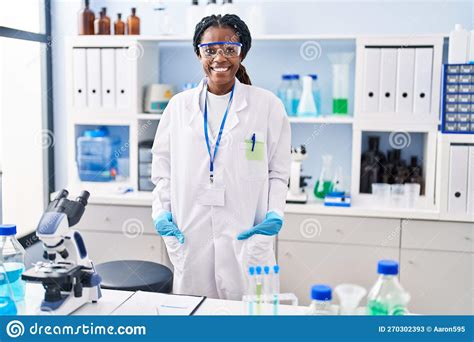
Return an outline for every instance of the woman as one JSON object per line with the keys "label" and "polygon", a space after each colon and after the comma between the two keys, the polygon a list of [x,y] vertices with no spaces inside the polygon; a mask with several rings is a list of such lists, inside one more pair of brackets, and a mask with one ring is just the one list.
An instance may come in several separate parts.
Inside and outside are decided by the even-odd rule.
{"label": "woman", "polygon": [[251,47],[251,35],[245,23],[236,15],[212,16],[204,18],[196,27],[193,43],[194,49],[206,75],[198,87],[178,94],[171,99],[160,121],[153,147],[152,180],[156,186],[153,193],[153,218],[157,232],[163,237],[174,271],[173,292],[208,296],[212,298],[241,299],[247,288],[246,271],[250,265],[275,265],[274,237],[282,227],[290,164],[290,126],[282,103],[269,91],[252,86],[242,62]]}

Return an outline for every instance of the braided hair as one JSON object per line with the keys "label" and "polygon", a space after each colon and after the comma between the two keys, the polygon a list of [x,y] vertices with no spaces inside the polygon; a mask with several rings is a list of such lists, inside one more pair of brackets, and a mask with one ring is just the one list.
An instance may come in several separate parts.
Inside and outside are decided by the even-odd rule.
{"label": "braided hair", "polygon": [[[231,14],[227,14],[223,16],[219,15],[211,15],[203,18],[196,26],[193,39],[193,46],[196,54],[199,56],[200,54],[198,46],[201,42],[202,34],[210,27],[229,27],[235,31],[235,37],[231,37],[233,41],[236,37],[242,45],[241,53],[243,61],[251,47],[251,34],[246,24],[237,15]],[[242,83],[251,85],[251,81],[245,67],[241,63],[236,74],[237,79]]]}

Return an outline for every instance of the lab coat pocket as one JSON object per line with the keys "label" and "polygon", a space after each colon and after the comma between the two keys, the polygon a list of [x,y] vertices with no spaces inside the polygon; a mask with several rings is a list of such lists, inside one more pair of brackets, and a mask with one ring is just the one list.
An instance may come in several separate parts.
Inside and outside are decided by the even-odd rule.
{"label": "lab coat pocket", "polygon": [[263,266],[267,265],[270,266],[275,264],[275,259],[274,244],[275,238],[274,236],[270,236],[255,234],[248,239],[246,245],[246,262],[247,266]]}
{"label": "lab coat pocket", "polygon": [[239,170],[240,175],[243,179],[248,180],[262,180],[268,177],[268,168],[266,154],[266,146],[264,142],[256,140],[254,144],[251,140],[247,140],[244,142],[239,144],[238,156]]}
{"label": "lab coat pocket", "polygon": [[184,256],[184,251],[183,247],[184,245],[179,242],[176,237],[172,236],[162,236],[171,262],[173,266],[175,272],[182,272],[183,268]]}

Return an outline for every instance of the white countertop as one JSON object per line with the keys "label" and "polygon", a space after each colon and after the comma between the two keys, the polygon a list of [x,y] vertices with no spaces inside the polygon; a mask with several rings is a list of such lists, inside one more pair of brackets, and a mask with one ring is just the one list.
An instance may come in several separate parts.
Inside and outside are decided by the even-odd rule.
{"label": "white countertop", "polygon": [[[111,290],[102,289],[102,296],[97,303],[88,303],[71,314],[73,315],[110,315],[132,298],[136,292]],[[247,308],[245,302],[206,298],[193,315],[247,315]],[[44,290],[41,284],[27,282],[25,300],[20,306],[19,310],[21,315],[36,315],[45,314],[38,310],[44,295]],[[305,315],[307,308],[301,306],[279,305],[279,315]],[[272,313],[272,305],[262,305],[262,312]],[[126,315],[128,314],[133,315],[138,314],[134,311],[119,310],[117,314]],[[151,314],[144,309],[142,314]],[[150,299],[154,294],[150,292]],[[154,302],[149,305],[155,307]]]}
{"label": "white countertop", "polygon": [[[330,207],[326,206],[320,201],[311,199],[305,204],[286,204],[285,213],[292,214],[334,215],[339,216],[360,216],[369,217],[414,219],[429,220],[436,220],[440,219],[440,213],[434,206],[429,208],[425,207],[420,207],[413,209],[403,209],[375,207],[373,203],[369,200],[364,201],[360,200],[349,207]],[[152,192],[134,191],[123,194],[112,191],[95,191],[90,187],[91,196],[89,200],[89,204],[105,205],[130,206],[151,207],[152,203]],[[81,188],[72,187],[68,189],[73,197],[83,189],[87,189],[87,187]],[[51,200],[55,197],[56,193],[52,193]]]}

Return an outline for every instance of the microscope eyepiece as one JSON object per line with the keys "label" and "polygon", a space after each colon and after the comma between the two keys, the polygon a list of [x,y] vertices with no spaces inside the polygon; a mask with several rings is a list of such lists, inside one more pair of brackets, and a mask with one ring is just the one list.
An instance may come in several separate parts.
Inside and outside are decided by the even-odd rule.
{"label": "microscope eyepiece", "polygon": [[86,206],[88,202],[89,196],[90,198],[90,194],[89,192],[84,190],[80,194],[76,199],[76,201],[81,203],[82,205]]}

